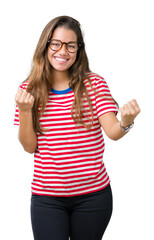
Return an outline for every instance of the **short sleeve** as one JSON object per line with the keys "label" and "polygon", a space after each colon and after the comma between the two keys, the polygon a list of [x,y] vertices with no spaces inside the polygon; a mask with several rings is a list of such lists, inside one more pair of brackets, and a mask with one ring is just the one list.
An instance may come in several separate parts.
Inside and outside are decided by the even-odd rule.
{"label": "short sleeve", "polygon": [[14,125],[20,126],[19,125],[19,111],[17,103],[15,106],[15,112],[14,121]]}
{"label": "short sleeve", "polygon": [[99,117],[106,113],[110,112],[114,112],[116,115],[118,112],[118,110],[114,100],[112,96],[109,88],[104,78],[100,77],[99,76],[96,80],[95,85],[96,103],[97,115]]}
{"label": "short sleeve", "polygon": [[[19,125],[19,109],[17,104],[15,104],[15,112],[14,121],[14,125],[20,126]],[[23,89],[21,90],[26,91],[27,85],[28,85],[28,81],[26,81],[20,85],[18,89]]]}

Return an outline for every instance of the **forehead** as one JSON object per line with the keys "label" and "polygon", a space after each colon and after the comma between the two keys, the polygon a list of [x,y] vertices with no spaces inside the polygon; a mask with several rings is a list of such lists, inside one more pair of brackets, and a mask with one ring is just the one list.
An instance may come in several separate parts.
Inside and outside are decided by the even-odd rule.
{"label": "forehead", "polygon": [[73,30],[69,29],[65,28],[67,27],[57,27],[54,31],[52,37],[52,39],[62,40],[60,41],[64,42],[77,41],[77,36],[76,34]]}

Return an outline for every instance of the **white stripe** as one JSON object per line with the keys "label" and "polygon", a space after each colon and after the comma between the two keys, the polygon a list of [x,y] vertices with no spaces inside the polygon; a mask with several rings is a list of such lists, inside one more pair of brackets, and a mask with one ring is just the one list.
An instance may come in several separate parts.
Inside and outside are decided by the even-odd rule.
{"label": "white stripe", "polygon": [[[81,146],[81,147],[77,149],[71,148],[73,146],[69,146],[71,147],[65,150],[64,149],[62,150],[61,151],[62,147],[60,146],[55,146],[57,147],[53,146],[54,147],[50,146],[43,146],[41,147],[40,145],[39,149],[41,152],[42,153],[46,153],[47,151],[51,151],[52,153],[63,152],[64,154],[67,153],[69,154],[70,152],[72,156],[72,152],[74,151],[79,152],[87,150],[91,150],[89,151],[92,152],[94,151],[95,153],[95,149],[101,147],[103,147],[103,145],[101,142],[100,144],[88,147],[89,146],[85,147]],[[43,150],[42,148],[47,148],[47,150]],[[65,146],[66,148],[66,145]]]}
{"label": "white stripe", "polygon": [[[71,148],[71,145],[74,149],[75,145],[77,148],[77,146],[81,146],[81,143],[77,143],[77,140],[71,141],[73,140],[68,141],[64,140],[63,141],[61,140],[57,141],[52,141],[48,143],[45,141],[40,141],[41,145],[44,144],[45,148],[47,145],[48,147],[59,148],[59,143],[61,148],[68,146],[70,146]],[[92,138],[90,142],[89,140],[87,144],[87,142],[83,143],[82,142],[82,146],[95,144],[103,141],[102,140],[100,137],[98,140],[93,139]],[[50,143],[54,145],[55,146],[48,146],[49,143],[50,145]],[[83,141],[80,139],[78,139],[78,141]],[[53,144],[58,144],[58,146],[57,146]],[[73,143],[73,142],[75,142],[74,146]]]}
{"label": "white stripe", "polygon": [[92,165],[92,163],[94,167],[96,163],[97,164],[102,164],[102,161],[100,159],[93,161],[89,161],[74,163],[68,164],[68,162],[66,162],[63,164],[57,165],[52,162],[49,164],[44,164],[44,160],[42,165],[42,163],[35,163],[36,167],[37,166],[43,167],[42,166],[46,167],[50,167],[53,168],[51,167],[61,168],[61,169],[65,167],[69,167],[67,166],[71,167],[75,166],[76,168],[79,164],[79,166],[87,164],[87,165],[90,164]]}
{"label": "white stripe", "polygon": [[98,174],[98,170],[94,170],[96,171],[88,171],[75,173],[65,174],[59,176],[58,172],[57,174],[55,173],[56,174],[52,174],[38,173],[35,174],[45,177],[59,177],[60,179],[60,176],[67,177],[72,177],[76,176],[81,175],[81,176],[85,174],[91,174],[92,179],[93,178]]}
{"label": "white stripe", "polygon": [[[72,191],[76,190],[80,191],[79,190],[84,188],[87,187],[93,187],[99,184],[97,183],[99,182],[94,182],[96,183],[86,184],[85,186],[71,187],[67,187],[67,191],[71,191],[72,189]],[[107,175],[103,180],[100,181],[100,184],[106,181],[108,177]],[[35,186],[32,182],[32,186],[33,186],[39,190],[40,189],[41,191],[42,188],[38,186]],[[47,187],[44,189],[52,191],[56,188],[51,187],[53,188],[49,188]],[[65,188],[63,187],[64,188],[59,188],[56,190],[60,191],[64,191]]]}
{"label": "white stripe", "polygon": [[[45,180],[43,180],[42,175],[40,176],[42,177],[36,177],[36,176],[32,179],[34,179],[34,183],[35,182],[41,178],[42,183],[43,181],[51,181],[53,182],[58,181],[62,182],[63,186],[65,185],[65,182],[67,186],[68,183],[67,182],[74,181],[73,185],[74,184],[81,183],[81,184],[85,182],[87,182],[94,181],[93,176],[83,176],[75,178],[73,177],[74,178],[63,179],[57,180],[56,178],[54,179],[51,178],[50,180],[50,178]],[[98,178],[97,176],[97,180],[100,180],[105,174],[106,176],[106,172],[103,173],[105,167],[104,166],[101,170],[100,172],[99,170],[99,174],[101,174]],[[39,175],[38,173],[35,174]],[[38,182],[40,185],[39,181]],[[77,181],[79,182],[76,182]]]}
{"label": "white stripe", "polygon": [[[49,132],[47,135],[43,136],[42,135],[38,136],[38,140],[41,142],[42,141],[43,143],[44,139],[48,139],[49,138],[54,144],[54,140],[56,144],[57,140],[56,139],[66,139],[66,137],[68,141],[73,142],[84,141],[93,140],[95,141],[95,138],[96,138],[101,138],[102,140],[102,129],[97,129],[99,130],[96,130],[89,134],[85,135],[85,133],[80,133],[80,135],[78,134],[72,134],[72,135],[70,134],[66,136],[67,135],[55,136],[57,135],[53,136],[47,136],[51,134]],[[90,136],[90,135],[94,135],[94,136]],[[96,133],[96,137],[95,136],[95,135]],[[74,138],[75,136],[75,140]],[[64,140],[60,140],[62,141]],[[92,141],[88,141],[90,142]]]}
{"label": "white stripe", "polygon": [[[54,158],[51,158],[51,157],[49,154],[50,160],[46,160],[42,155],[42,158],[36,157],[41,155],[37,153],[35,155],[35,160],[41,161],[41,158],[44,163],[52,161],[51,162],[55,161],[53,162],[58,163],[66,164],[64,163],[68,162],[67,163],[74,161],[72,160],[77,161],[83,161],[83,159],[86,163],[87,160],[87,156],[86,158],[81,156],[73,159],[69,159],[65,157],[67,159],[65,160],[56,160],[54,156]],[[92,156],[88,156],[88,159],[93,159],[100,158],[102,161],[102,153]]]}
{"label": "white stripe", "polygon": [[[115,112],[116,108],[114,104],[111,100],[112,96],[103,96],[104,94],[110,95],[110,91],[105,80],[98,75],[91,73],[89,75],[93,89],[90,86],[88,79],[84,80],[93,108],[94,125],[89,132],[84,126],[78,124],[79,128],[75,128],[77,127],[74,122],[71,115],[71,109],[74,98],[74,94],[72,90],[70,93],[60,95],[56,95],[50,92],[49,93],[49,100],[46,106],[45,112],[41,118],[41,124],[47,131],[43,131],[44,135],[42,137],[38,132],[38,152],[34,154],[34,176],[34,187],[39,190],[33,192],[51,195],[63,196],[67,195],[70,196],[78,194],[85,194],[86,192],[98,190],[108,184],[103,182],[108,178],[103,161],[103,155],[105,147],[101,127],[97,116],[111,111]],[[91,117],[90,107],[84,92],[83,98],[84,102],[83,105],[85,120]],[[40,188],[36,187],[35,183],[41,185],[40,180],[44,186],[44,191]],[[16,122],[19,122],[18,111],[16,111],[17,116],[15,118]],[[20,85],[26,89],[27,83]],[[61,193],[54,193],[54,191],[61,191]],[[49,181],[52,184],[45,184]],[[39,171],[43,173],[37,173],[36,171]],[[48,172],[52,172],[52,174],[47,174]],[[46,148],[46,151],[41,149]],[[57,182],[55,184],[51,182]],[[101,185],[98,188],[97,185]],[[47,167],[50,169],[45,169]],[[93,169],[97,168],[97,170]]]}
{"label": "white stripe", "polygon": [[75,171],[83,170],[82,175],[84,171],[84,174],[94,168],[98,168],[102,165],[99,163],[98,164],[90,166],[88,165],[89,166],[85,166],[79,167],[77,166],[73,168],[67,169],[51,169],[53,168],[49,169],[40,168],[36,166],[35,165],[35,170],[40,171],[44,172],[43,173],[44,175],[45,173],[51,171],[56,173],[54,174],[66,173],[72,171],[70,172]]}
{"label": "white stripe", "polygon": [[[48,157],[56,159],[57,157],[57,159],[60,158],[65,157],[66,159],[66,155],[68,155],[69,152],[71,154],[69,155],[73,157],[80,155],[78,154],[80,153],[74,153],[70,151],[71,152],[67,151],[68,152],[60,151],[59,152],[59,153],[63,152],[63,154],[59,155],[58,153],[56,157],[56,155],[52,155],[53,151],[52,152],[51,154],[43,154],[42,158],[43,157]],[[92,154],[95,154],[95,157],[97,157],[97,153],[100,153],[103,149],[103,148],[98,150],[92,151],[91,150],[89,154],[89,152],[81,153],[80,154],[81,155],[83,156],[86,155],[86,157]],[[41,151],[41,153],[45,152],[44,153],[47,151]],[[56,150],[55,153],[57,153]]]}
{"label": "white stripe", "polygon": [[[68,136],[71,137],[78,136],[82,137],[80,136],[85,136],[85,135],[86,132],[88,136],[89,133],[85,127],[84,127],[80,129],[77,128],[65,130],[65,133],[63,130],[59,131],[55,131],[52,133],[56,134],[54,133],[59,133],[63,134],[70,133],[68,134],[67,134],[67,138]],[[93,126],[91,130],[90,134],[97,134],[95,133],[100,132],[100,129],[96,129],[100,126],[97,125],[95,126]],[[50,129],[49,127],[45,127],[45,129],[48,129],[48,132],[44,132],[45,136],[48,137],[46,136],[50,135]],[[84,131],[85,133],[80,133],[80,131]],[[65,123],[64,126],[64,127],[61,126],[61,128],[66,128],[65,127]],[[44,125],[46,124],[42,124],[42,126]],[[41,135],[40,136],[41,138]],[[66,138],[66,135],[65,136]]]}
{"label": "white stripe", "polygon": [[[49,124],[53,125],[54,124],[58,124],[63,123],[64,126],[70,128],[70,127],[74,127],[75,125],[74,121],[73,119],[65,120],[65,118],[61,118],[63,117],[59,118],[54,117],[52,118],[51,116],[49,117],[43,117],[39,120],[41,120],[41,124]],[[94,119],[93,124],[99,123],[98,122],[98,118],[97,121],[95,117],[95,121]],[[51,117],[53,120],[54,118],[57,120],[55,121],[52,120],[52,123],[51,121]],[[45,122],[42,121],[45,120]],[[64,124],[69,124],[67,125]],[[86,114],[85,115],[86,117]],[[47,121],[48,120],[50,121]]]}

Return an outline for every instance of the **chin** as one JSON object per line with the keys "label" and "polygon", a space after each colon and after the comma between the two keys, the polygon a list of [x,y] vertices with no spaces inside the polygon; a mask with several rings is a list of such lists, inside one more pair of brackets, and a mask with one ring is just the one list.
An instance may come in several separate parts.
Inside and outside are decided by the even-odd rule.
{"label": "chin", "polygon": [[55,71],[60,72],[67,72],[69,68],[55,68],[53,67]]}

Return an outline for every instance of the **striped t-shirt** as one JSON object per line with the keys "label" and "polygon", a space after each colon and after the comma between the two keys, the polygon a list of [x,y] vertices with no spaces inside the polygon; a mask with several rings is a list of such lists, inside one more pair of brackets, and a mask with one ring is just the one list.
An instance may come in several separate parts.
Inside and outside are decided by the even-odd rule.
{"label": "striped t-shirt", "polygon": [[[43,115],[40,119],[41,126],[47,131],[43,131],[43,135],[37,133],[38,143],[37,149],[34,155],[34,171],[33,180],[31,185],[32,193],[38,195],[67,196],[65,197],[80,195],[93,192],[98,191],[106,187],[110,182],[103,160],[103,156],[105,145],[101,127],[98,118],[102,115],[109,112],[113,112],[117,113],[117,109],[112,98],[110,91],[105,80],[97,74],[91,73],[89,75],[91,81],[92,89],[87,79],[83,80],[86,87],[93,106],[93,116],[94,120],[92,126],[89,130],[85,127],[81,125],[76,125],[71,115],[71,107],[74,100],[74,92],[69,88],[63,91],[57,91],[53,89],[49,92],[49,98]],[[90,114],[90,108],[84,94],[84,99],[83,103],[84,107],[84,113]],[[19,126],[19,115],[18,106],[16,106],[16,110],[14,124]],[[25,91],[28,83],[28,82],[24,82],[20,87]]]}

